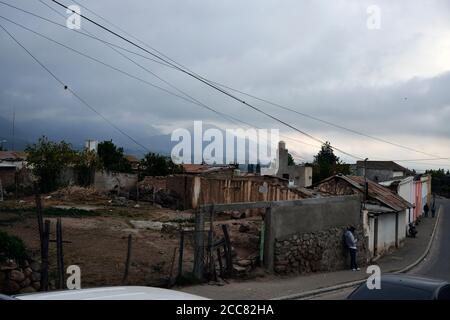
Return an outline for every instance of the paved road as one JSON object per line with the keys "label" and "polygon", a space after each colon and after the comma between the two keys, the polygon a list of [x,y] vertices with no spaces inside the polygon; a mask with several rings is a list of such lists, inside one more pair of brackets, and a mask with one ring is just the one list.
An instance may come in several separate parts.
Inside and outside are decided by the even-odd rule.
{"label": "paved road", "polygon": [[[446,280],[450,282],[450,199],[442,199],[435,202],[443,207],[438,227],[437,228],[434,241],[426,260],[407,273]],[[341,300],[346,298],[355,288],[347,288],[342,290],[327,293],[313,297],[314,300]]]}
{"label": "paved road", "polygon": [[426,261],[425,261],[412,270],[410,273],[435,278],[446,280],[450,282],[450,199],[446,199],[444,200],[437,200],[438,204],[443,206],[440,219],[439,224],[432,247]]}

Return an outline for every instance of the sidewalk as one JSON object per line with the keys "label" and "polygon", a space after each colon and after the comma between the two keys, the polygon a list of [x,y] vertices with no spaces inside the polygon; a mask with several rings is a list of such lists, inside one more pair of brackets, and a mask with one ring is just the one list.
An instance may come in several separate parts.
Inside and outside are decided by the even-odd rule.
{"label": "sidewalk", "polygon": [[[362,280],[368,277],[363,268],[359,273],[347,270],[325,273],[314,273],[306,275],[298,276],[285,277],[270,275],[255,280],[243,281],[233,281],[223,286],[210,285],[206,284],[180,288],[179,290],[213,299],[234,300],[259,299],[271,299],[333,286],[348,282]],[[432,234],[436,219],[428,218],[422,218],[422,222],[417,227],[418,233],[416,238],[406,238],[403,246],[394,252],[379,259],[375,264],[379,265],[383,273],[398,271],[415,262],[425,252]]]}

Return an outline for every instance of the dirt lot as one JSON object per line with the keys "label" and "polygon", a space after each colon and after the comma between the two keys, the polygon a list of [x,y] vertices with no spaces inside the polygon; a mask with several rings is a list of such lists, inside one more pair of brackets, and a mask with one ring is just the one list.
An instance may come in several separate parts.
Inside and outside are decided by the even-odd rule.
{"label": "dirt lot", "polygon": [[[56,217],[61,216],[63,227],[63,240],[69,242],[64,244],[64,261],[66,266],[73,264],[80,266],[82,274],[82,287],[120,285],[122,280],[126,261],[128,235],[131,234],[133,239],[131,261],[128,280],[128,285],[162,285],[170,275],[174,252],[179,247],[179,233],[177,229],[180,223],[185,227],[193,227],[193,215],[191,211],[175,211],[141,202],[137,205],[133,202],[125,199],[112,199],[89,190],[66,190],[49,195],[43,195],[44,217],[52,221],[52,232],[51,239],[55,238]],[[39,251],[39,241],[34,198],[30,197],[19,201],[6,201],[0,204],[0,229],[22,238],[29,249],[37,255]],[[218,216],[214,224],[217,235],[221,235],[220,224],[228,224],[233,247],[235,251],[235,260],[244,259],[257,254],[259,239],[258,234],[262,218],[258,217],[236,220],[224,214]],[[193,242],[192,236],[187,236],[183,262],[185,272],[192,270],[193,254],[192,246]],[[56,245],[50,243],[50,279],[56,279]],[[176,252],[173,270],[173,276],[177,275],[178,252]]]}

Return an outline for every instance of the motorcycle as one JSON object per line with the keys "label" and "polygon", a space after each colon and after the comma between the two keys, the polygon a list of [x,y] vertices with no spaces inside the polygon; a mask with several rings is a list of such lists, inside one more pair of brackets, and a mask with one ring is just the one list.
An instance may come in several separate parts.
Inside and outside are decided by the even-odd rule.
{"label": "motorcycle", "polygon": [[419,232],[417,230],[414,223],[412,221],[410,224],[409,222],[408,234],[410,237],[415,238],[417,233]]}

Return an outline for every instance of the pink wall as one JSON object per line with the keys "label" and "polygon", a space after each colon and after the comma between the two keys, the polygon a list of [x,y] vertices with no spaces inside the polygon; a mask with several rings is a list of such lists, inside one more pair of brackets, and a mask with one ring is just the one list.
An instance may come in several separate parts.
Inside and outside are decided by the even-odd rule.
{"label": "pink wall", "polygon": [[414,182],[415,192],[415,201],[414,216],[414,220],[416,220],[422,213],[422,206],[423,208],[422,201],[422,182],[420,181],[416,181]]}

